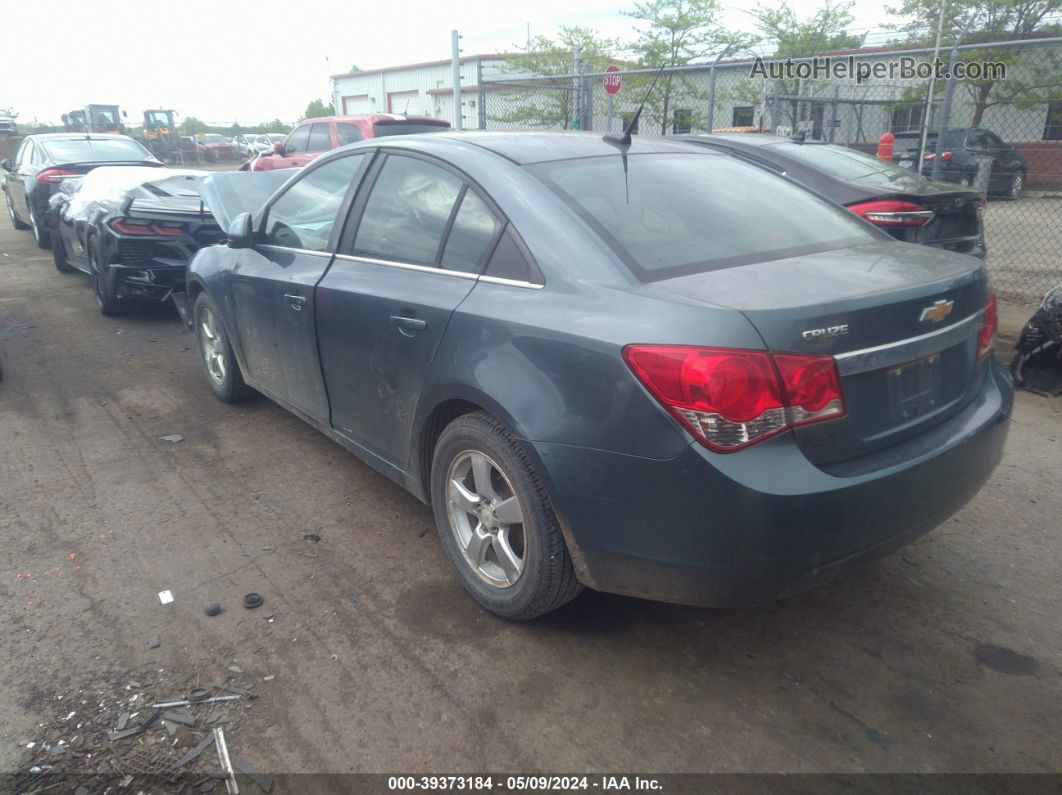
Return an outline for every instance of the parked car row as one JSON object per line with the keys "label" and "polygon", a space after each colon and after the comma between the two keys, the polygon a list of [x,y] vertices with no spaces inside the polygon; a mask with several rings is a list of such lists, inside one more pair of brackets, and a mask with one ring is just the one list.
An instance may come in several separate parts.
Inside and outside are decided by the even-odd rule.
{"label": "parked car row", "polygon": [[[461,584],[484,609],[512,619],[528,619],[559,607],[585,587],[665,601],[722,606],[757,604],[814,586],[919,537],[963,506],[986,481],[1002,455],[1014,389],[993,352],[997,310],[979,251],[980,228],[949,229],[948,212],[927,205],[947,191],[901,180],[886,166],[857,175],[827,147],[790,149],[782,139],[761,140],[751,152],[723,136],[698,141],[566,133],[452,133],[381,137],[379,120],[359,142],[336,146],[338,119],[308,121],[307,139],[321,123],[331,148],[301,168],[236,171],[144,182],[60,235],[68,264],[98,273],[132,240],[203,239],[190,258],[183,292],[162,280],[195,336],[205,381],[218,399],[234,402],[265,394],[431,506],[444,549]],[[133,287],[152,283],[146,257],[129,256]],[[922,231],[909,237],[883,221],[892,213]],[[863,204],[919,201],[921,209]],[[85,242],[89,228],[101,235],[94,248]]]}

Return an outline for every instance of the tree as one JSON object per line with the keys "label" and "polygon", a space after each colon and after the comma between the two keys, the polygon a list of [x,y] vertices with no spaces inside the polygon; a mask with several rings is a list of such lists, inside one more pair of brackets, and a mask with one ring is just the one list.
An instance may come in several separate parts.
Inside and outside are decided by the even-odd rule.
{"label": "tree", "polygon": [[[679,67],[701,61],[726,49],[737,51],[752,43],[752,36],[727,32],[719,22],[721,10],[717,0],[648,0],[636,3],[632,11],[623,13],[645,24],[631,48],[644,68]],[[643,110],[643,117],[659,124],[661,134],[666,134],[672,110],[676,102],[694,105],[694,100],[705,100],[708,96],[683,76],[669,72],[661,75]],[[631,81],[633,91],[647,90],[656,76],[644,76]],[[698,115],[690,111],[682,121],[688,126],[697,126]]]}
{"label": "tree", "polygon": [[182,133],[193,136],[206,131],[207,125],[203,122],[195,117],[188,117],[184,119],[179,127]]}
{"label": "tree", "polygon": [[[859,49],[862,45],[866,36],[847,33],[847,29],[853,22],[851,11],[854,4],[851,0],[825,0],[815,13],[805,19],[798,17],[793,7],[787,2],[771,7],[759,6],[750,12],[760,33],[769,41],[774,42],[773,58],[813,56],[835,51]],[[779,95],[789,97],[784,104],[792,126],[796,127],[800,114],[800,97],[812,97],[818,94],[824,84],[796,79],[774,81],[774,89]]]}
{"label": "tree", "polygon": [[265,125],[267,132],[282,133],[287,132],[290,126],[279,119],[275,119]]}
{"label": "tree", "polygon": [[[1006,66],[1006,80],[993,76],[961,81],[970,98],[973,108],[969,126],[980,126],[986,109],[998,105],[1012,105],[1021,110],[1062,99],[1062,61],[1055,50],[1044,48],[1023,51],[1016,48],[994,48],[961,50],[960,62],[997,62]],[[1062,0],[941,0],[947,3],[943,19],[941,54],[945,59],[953,43],[961,36],[963,45],[1024,39],[1043,34],[1062,35],[1062,25],[1051,21],[1062,8]],[[901,5],[887,8],[889,13],[903,18],[896,28],[906,34],[908,43],[926,46],[934,45],[941,6],[921,0],[901,0]],[[927,83],[904,91],[905,98],[915,101],[925,98],[928,87]],[[933,94],[940,96],[943,90],[938,81]]]}
{"label": "tree", "polygon": [[331,116],[335,115],[334,105],[330,102],[326,104],[323,100],[315,99],[308,104],[303,114],[299,117],[298,122],[308,118],[314,118]]}
{"label": "tree", "polygon": [[495,99],[503,105],[503,110],[491,116],[492,120],[511,125],[566,129],[580,126],[574,117],[576,108],[575,96],[581,82],[573,78],[574,50],[578,46],[583,70],[589,72],[602,72],[613,59],[612,53],[620,47],[617,40],[600,37],[592,28],[562,26],[556,39],[539,35],[522,47],[516,47],[516,53],[507,59],[505,72],[513,78],[527,77],[527,83],[509,88]]}

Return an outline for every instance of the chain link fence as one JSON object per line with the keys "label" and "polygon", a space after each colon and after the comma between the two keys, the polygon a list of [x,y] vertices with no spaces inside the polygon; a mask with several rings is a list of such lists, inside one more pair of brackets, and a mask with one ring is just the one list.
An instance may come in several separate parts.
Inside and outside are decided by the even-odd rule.
{"label": "chain link fence", "polygon": [[[974,79],[928,78],[919,74],[934,58],[933,50],[881,48],[831,56],[847,73],[823,72],[825,57],[790,58],[790,73],[771,80],[761,76],[771,59],[759,63],[749,58],[664,70],[629,69],[606,74],[575,70],[570,74],[546,77],[520,73],[514,64],[482,76],[479,87],[479,127],[487,129],[575,129],[619,133],[657,80],[634,132],[644,135],[720,132],[796,134],[875,154],[883,132],[895,135],[894,162],[940,180],[975,186],[989,196],[984,212],[989,270],[999,293],[1013,300],[1037,300],[1062,278],[1062,39],[985,43],[941,48],[942,75],[982,64],[996,64],[996,72]],[[618,74],[619,92],[607,93],[605,83],[615,86]],[[913,73],[901,72],[904,63]]]}

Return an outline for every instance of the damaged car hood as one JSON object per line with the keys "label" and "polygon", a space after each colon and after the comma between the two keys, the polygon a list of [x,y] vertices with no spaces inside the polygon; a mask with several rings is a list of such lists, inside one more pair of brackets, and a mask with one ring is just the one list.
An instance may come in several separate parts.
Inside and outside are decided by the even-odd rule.
{"label": "damaged car hood", "polygon": [[213,173],[199,179],[199,190],[204,201],[212,212],[220,227],[224,230],[229,228],[234,218],[245,211],[255,216],[281,185],[291,178],[294,172],[290,170],[277,170],[275,171],[237,171]]}

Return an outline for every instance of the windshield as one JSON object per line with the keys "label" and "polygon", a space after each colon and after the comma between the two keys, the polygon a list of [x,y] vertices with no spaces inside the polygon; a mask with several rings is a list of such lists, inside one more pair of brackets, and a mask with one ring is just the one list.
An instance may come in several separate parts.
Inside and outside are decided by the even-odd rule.
{"label": "windshield", "polygon": [[58,139],[43,141],[44,146],[54,162],[92,162],[144,160],[152,159],[150,154],[134,140],[125,138],[77,138],[75,139]]}
{"label": "windshield", "polygon": [[767,171],[727,156],[687,154],[629,155],[629,200],[621,158],[614,156],[551,162],[529,166],[529,170],[561,196],[598,234],[641,280],[649,281],[855,245],[877,239],[862,221],[794,184]]}
{"label": "windshield", "polygon": [[420,123],[401,121],[403,122],[374,122],[374,130],[376,137],[439,132],[449,130],[449,125],[440,124]]}
{"label": "windshield", "polygon": [[912,178],[917,178],[910,169],[903,168],[865,153],[837,146],[788,143],[771,146],[773,150],[839,178],[874,184],[888,184],[899,181],[910,182]]}

